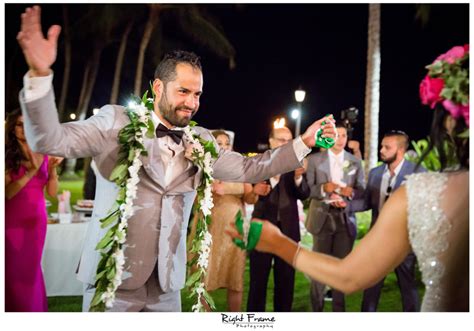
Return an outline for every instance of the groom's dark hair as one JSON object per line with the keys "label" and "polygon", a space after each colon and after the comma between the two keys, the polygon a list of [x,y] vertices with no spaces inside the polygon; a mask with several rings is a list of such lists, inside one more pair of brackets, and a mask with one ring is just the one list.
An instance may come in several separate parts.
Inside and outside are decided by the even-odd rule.
{"label": "groom's dark hair", "polygon": [[182,63],[190,65],[196,69],[202,70],[200,59],[195,53],[186,51],[179,50],[175,50],[166,54],[157,66],[154,77],[156,80],[157,78],[166,83],[175,79],[176,77],[176,68],[177,64]]}

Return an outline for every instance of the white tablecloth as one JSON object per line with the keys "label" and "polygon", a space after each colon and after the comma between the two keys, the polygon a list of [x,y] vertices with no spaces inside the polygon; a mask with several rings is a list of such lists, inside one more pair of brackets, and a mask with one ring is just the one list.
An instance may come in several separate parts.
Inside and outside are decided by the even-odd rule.
{"label": "white tablecloth", "polygon": [[47,296],[61,296],[82,295],[82,283],[76,279],[76,271],[82,250],[84,239],[89,222],[82,223],[58,224],[48,224],[45,245],[43,253],[42,266],[45,280]]}

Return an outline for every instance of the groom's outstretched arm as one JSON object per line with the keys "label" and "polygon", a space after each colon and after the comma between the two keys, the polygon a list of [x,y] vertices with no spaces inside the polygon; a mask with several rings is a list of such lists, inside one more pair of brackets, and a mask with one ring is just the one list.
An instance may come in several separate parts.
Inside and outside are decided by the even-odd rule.
{"label": "groom's outstretched arm", "polygon": [[[334,126],[330,123],[334,120],[326,117],[314,122],[302,135],[295,138],[292,142],[275,149],[267,151],[254,157],[246,157],[234,152],[221,151],[214,165],[214,177],[226,181],[232,181],[256,183],[274,176],[281,174],[286,173],[302,166],[302,161],[306,155],[310,153],[315,143],[315,134],[321,127],[323,130],[323,134],[328,137],[335,137]],[[320,125],[325,121],[326,125]]]}
{"label": "groom's outstretched arm", "polygon": [[109,105],[102,108],[97,115],[91,117],[84,121],[64,123],[60,124],[54,98],[54,93],[51,86],[46,95],[38,99],[31,101],[25,98],[25,94],[26,86],[20,93],[20,103],[24,120],[25,128],[25,135],[29,145],[33,151],[45,154],[60,156],[68,158],[88,157],[97,155],[106,149],[107,145],[115,131],[113,129],[116,116],[114,107]]}
{"label": "groom's outstretched arm", "polygon": [[21,17],[21,30],[16,37],[22,49],[26,61],[30,69],[24,79],[24,88],[20,93],[20,103],[24,117],[26,138],[32,150],[52,155],[58,155],[70,158],[93,156],[99,154],[106,144],[106,138],[110,131],[114,121],[114,110],[110,107],[104,109],[96,116],[87,121],[63,124],[59,123],[52,86],[52,75],[51,67],[56,59],[58,38],[61,28],[56,25],[51,26],[45,39],[41,26],[41,11],[39,5],[25,10]]}

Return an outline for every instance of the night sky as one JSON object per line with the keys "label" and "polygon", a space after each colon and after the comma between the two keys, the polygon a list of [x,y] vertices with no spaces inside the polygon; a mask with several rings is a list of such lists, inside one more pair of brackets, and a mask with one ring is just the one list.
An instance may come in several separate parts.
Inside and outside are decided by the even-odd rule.
{"label": "night sky", "polygon": [[[195,119],[199,124],[208,128],[223,128],[236,132],[235,149],[241,152],[256,151],[257,143],[265,143],[275,117],[286,116],[292,130],[294,124],[289,115],[291,109],[295,107],[294,90],[301,86],[307,92],[303,107],[302,131],[314,120],[332,112],[338,119],[341,110],[355,105],[360,111],[359,122],[355,128],[355,139],[363,140],[363,121],[366,71],[368,4],[271,4],[209,5],[205,9],[220,23],[222,29],[236,50],[236,69],[229,70],[228,63],[194,42],[175,26],[172,17],[164,18],[164,35],[175,41],[164,44],[165,51],[175,46],[194,51],[202,57],[204,72],[204,93],[201,99],[201,107]],[[391,129],[404,129],[414,140],[427,137],[432,114],[429,108],[419,105],[418,84],[426,73],[424,66],[431,63],[437,56],[454,46],[469,43],[469,4],[432,5],[430,19],[425,27],[415,19],[416,9],[414,4],[382,4],[381,29],[381,62],[380,134]],[[7,76],[7,108],[17,105],[16,96],[26,67],[15,38],[19,25],[19,13],[27,6],[22,4],[5,5],[5,56]],[[103,53],[101,67],[90,107],[99,107],[108,102],[117,46],[113,45]],[[121,89],[121,102],[125,103],[133,88],[134,68],[137,56],[136,47],[140,39],[139,31],[135,31],[127,53]],[[69,104],[73,107],[78,94],[83,66],[78,58],[73,58],[74,65]],[[44,27],[54,23],[61,24],[61,5],[43,5]],[[60,48],[56,67],[56,92],[59,97],[62,60]],[[146,66],[145,78],[152,79],[154,63]],[[79,53],[77,49],[88,45],[73,45],[73,54]]]}

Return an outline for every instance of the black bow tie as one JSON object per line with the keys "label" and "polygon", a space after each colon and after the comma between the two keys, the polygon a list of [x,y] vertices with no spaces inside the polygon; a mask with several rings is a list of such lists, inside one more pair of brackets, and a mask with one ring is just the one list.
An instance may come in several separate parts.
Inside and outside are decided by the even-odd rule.
{"label": "black bow tie", "polygon": [[171,137],[176,144],[180,144],[182,137],[184,133],[183,131],[175,130],[171,130],[167,128],[167,127],[160,123],[157,128],[156,131],[156,136],[157,138],[161,138],[167,135]]}

